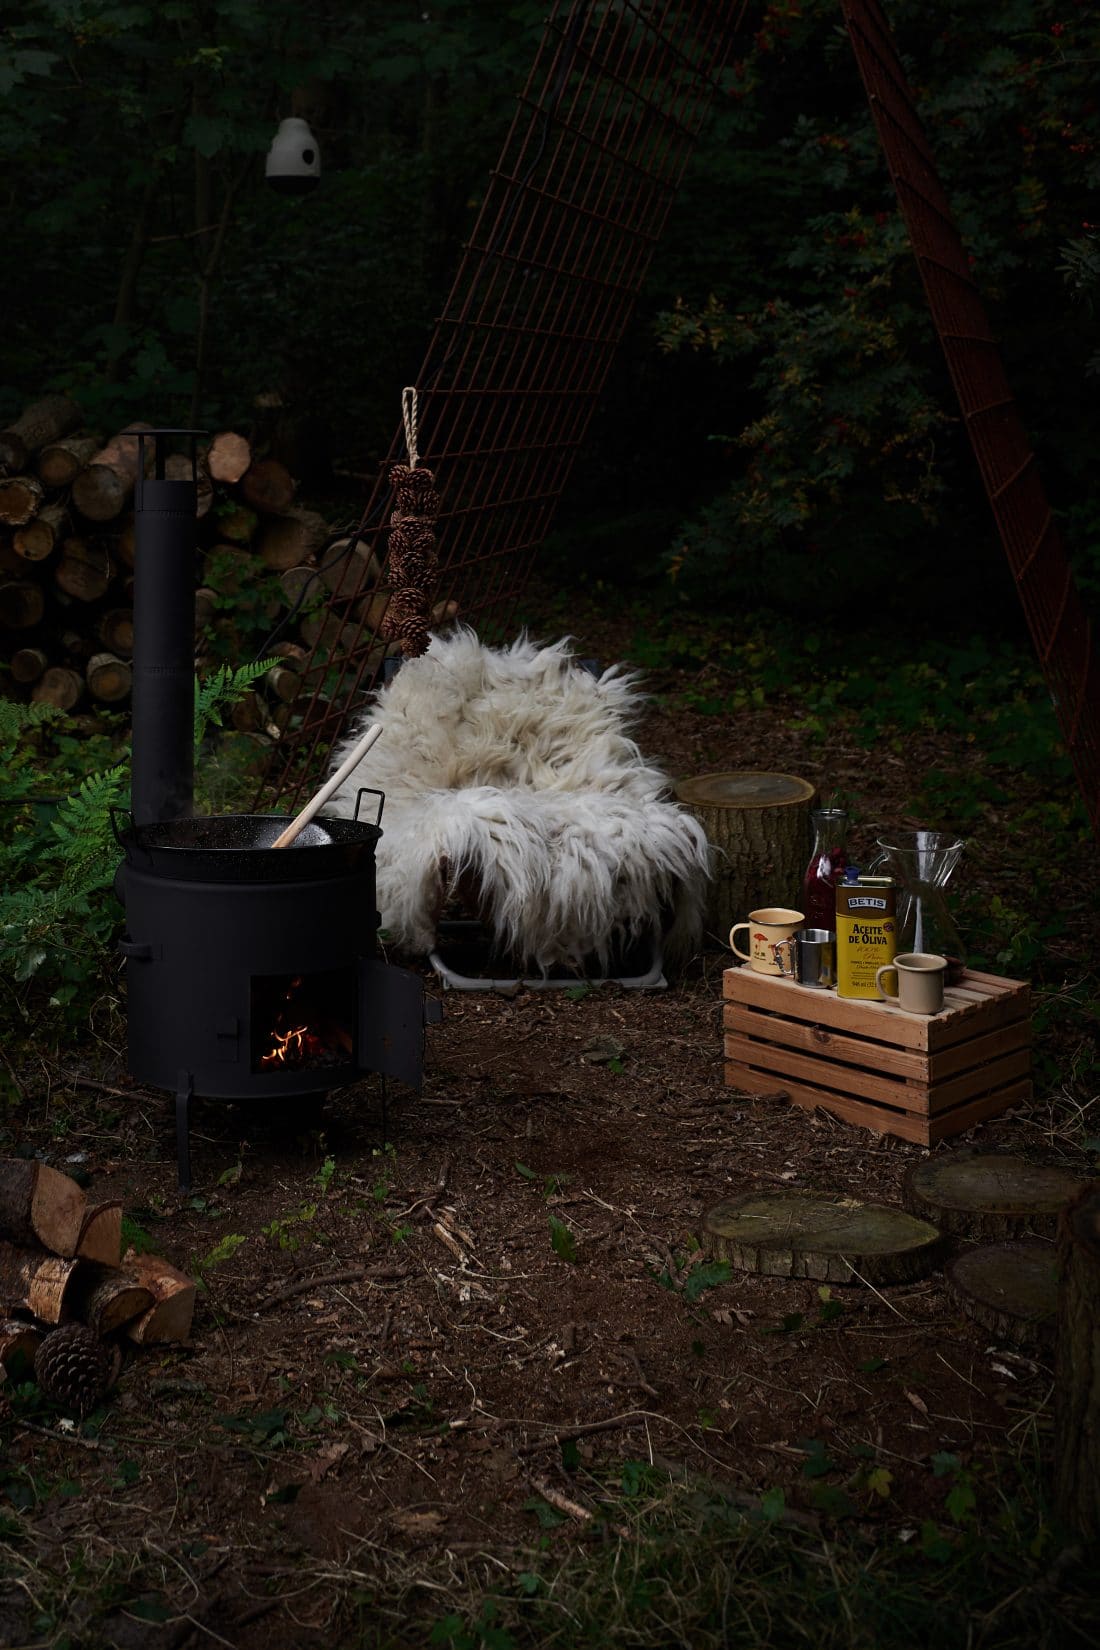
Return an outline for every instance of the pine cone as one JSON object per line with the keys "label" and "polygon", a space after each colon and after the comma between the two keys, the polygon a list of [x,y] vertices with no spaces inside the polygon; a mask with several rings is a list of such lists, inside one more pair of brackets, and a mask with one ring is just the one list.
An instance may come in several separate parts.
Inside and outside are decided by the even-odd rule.
{"label": "pine cone", "polygon": [[411,550],[396,559],[391,558],[390,567],[391,578],[395,587],[406,588],[410,587],[419,588],[435,582],[435,557],[429,559],[416,550]]}
{"label": "pine cone", "polygon": [[431,471],[419,466],[414,470],[403,464],[394,464],[390,471],[390,481],[394,491],[396,510],[404,515],[435,516],[439,508],[439,497],[434,485],[434,477]]}
{"label": "pine cone", "polygon": [[398,636],[403,654],[407,657],[419,656],[427,650],[429,639],[427,627],[423,619],[418,616],[404,622],[400,628]]}
{"label": "pine cone", "polygon": [[35,1355],[34,1372],[41,1391],[82,1418],[94,1409],[110,1385],[112,1373],[111,1353],[105,1343],[86,1325],[74,1322],[58,1328],[45,1337]]}

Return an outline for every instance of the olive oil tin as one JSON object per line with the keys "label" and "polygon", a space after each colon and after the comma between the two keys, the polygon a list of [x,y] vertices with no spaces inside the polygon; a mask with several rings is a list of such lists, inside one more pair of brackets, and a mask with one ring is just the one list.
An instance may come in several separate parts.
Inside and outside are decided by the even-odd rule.
{"label": "olive oil tin", "polygon": [[836,932],[837,992],[839,997],[884,1000],[875,983],[876,969],[893,961],[896,951],[896,888],[890,878],[866,876],[837,885]]}

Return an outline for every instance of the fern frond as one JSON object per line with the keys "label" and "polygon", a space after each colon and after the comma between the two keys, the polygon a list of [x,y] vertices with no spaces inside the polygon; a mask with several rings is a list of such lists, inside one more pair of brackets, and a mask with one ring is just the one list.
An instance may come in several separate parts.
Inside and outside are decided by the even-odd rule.
{"label": "fern frond", "polygon": [[61,717],[63,713],[55,706],[43,703],[23,703],[0,698],[0,747],[11,749],[26,731]]}
{"label": "fern frond", "polygon": [[210,725],[222,727],[222,713],[252,688],[256,681],[279,663],[277,658],[272,657],[235,668],[227,665],[221,666],[202,681],[196,680],[194,734],[196,748],[200,745]]}

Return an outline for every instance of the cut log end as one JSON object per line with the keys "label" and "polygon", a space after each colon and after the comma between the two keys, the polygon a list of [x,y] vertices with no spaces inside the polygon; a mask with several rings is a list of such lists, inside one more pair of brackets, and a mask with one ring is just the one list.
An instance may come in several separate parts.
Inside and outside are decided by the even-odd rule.
{"label": "cut log end", "polygon": [[947,1242],[937,1228],[899,1208],[798,1190],[739,1194],[713,1207],[704,1215],[703,1245],[741,1270],[772,1276],[812,1278],[825,1282],[862,1282],[877,1286],[913,1281],[928,1274],[941,1262]]}

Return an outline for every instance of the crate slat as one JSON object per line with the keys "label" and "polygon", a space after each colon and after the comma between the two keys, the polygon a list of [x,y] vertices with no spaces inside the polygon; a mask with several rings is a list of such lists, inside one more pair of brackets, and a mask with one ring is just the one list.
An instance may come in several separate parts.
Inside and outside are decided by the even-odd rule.
{"label": "crate slat", "polygon": [[1030,1098],[1031,1040],[1029,985],[969,970],[945,994],[945,1010],[932,1017],[912,1015],[893,1004],[847,999],[745,968],[726,969],[723,982],[726,1082],[751,1093],[786,1093],[796,1105],[823,1107],[846,1121],[928,1145]]}

